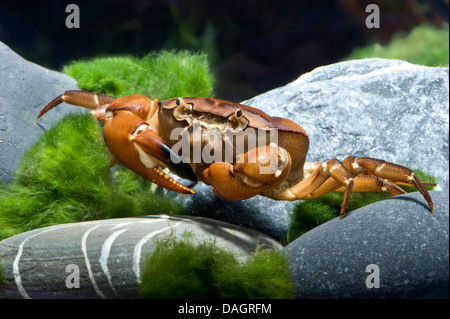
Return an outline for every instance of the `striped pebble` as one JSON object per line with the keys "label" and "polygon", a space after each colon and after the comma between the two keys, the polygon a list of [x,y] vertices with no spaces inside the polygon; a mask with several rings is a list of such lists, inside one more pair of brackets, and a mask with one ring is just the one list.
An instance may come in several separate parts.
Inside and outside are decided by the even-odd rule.
{"label": "striped pebble", "polygon": [[281,244],[273,239],[256,231],[202,217],[172,216],[161,215],[135,218],[124,218],[57,225],[26,232],[0,241],[0,258],[6,283],[4,290],[7,298],[124,298],[136,296],[138,286],[140,282],[140,274],[146,254],[151,251],[156,239],[166,236],[174,236],[179,237],[187,233],[192,234],[195,242],[209,242],[235,253],[242,261],[259,245],[268,248],[282,249]]}

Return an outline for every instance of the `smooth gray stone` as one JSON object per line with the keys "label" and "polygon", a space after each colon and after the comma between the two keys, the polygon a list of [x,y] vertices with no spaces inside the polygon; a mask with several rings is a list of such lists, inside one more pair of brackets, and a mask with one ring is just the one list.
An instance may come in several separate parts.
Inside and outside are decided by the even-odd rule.
{"label": "smooth gray stone", "polygon": [[44,106],[66,90],[78,89],[77,84],[73,79],[63,74],[46,69],[24,59],[11,50],[8,46],[0,41],[0,151],[0,181],[8,181],[13,179],[14,173],[22,155],[27,150],[38,140],[42,133],[50,127],[56,121],[60,119],[67,113],[76,109],[74,106],[64,105],[51,111],[35,124],[36,118],[39,112]]}
{"label": "smooth gray stone", "polygon": [[[148,216],[137,218],[125,218],[65,224],[38,229],[20,234],[0,241],[0,262],[3,267],[3,275],[7,281],[4,293],[6,298],[129,298],[136,297],[141,270],[146,255],[152,251],[157,240],[171,236],[175,239],[188,235],[193,243],[211,243],[235,254],[240,261],[244,260],[259,247],[277,249],[282,249],[282,245],[264,234],[230,224],[201,217],[171,216]],[[65,270],[68,265],[75,265],[79,268],[80,288],[68,288],[66,284],[67,278],[73,274],[73,270]],[[71,276],[68,281],[73,282]]]}
{"label": "smooth gray stone", "polygon": [[[297,298],[449,298],[449,192],[431,191],[431,196],[434,202],[434,215],[432,215],[426,202],[419,193],[411,193],[387,199],[367,206],[351,212],[341,219],[334,219],[317,227],[301,236],[284,248],[290,259],[291,271],[296,287],[295,293]],[[379,288],[374,287],[376,274],[374,266],[378,267]],[[365,284],[368,279],[369,287]]]}
{"label": "smooth gray stone", "polygon": [[[200,183],[194,187],[196,193],[192,195],[175,194],[169,191],[158,189],[158,192],[163,195],[170,194],[183,203],[183,214],[194,216],[202,216],[231,223],[256,230],[266,234],[274,239],[281,240],[286,233],[289,226],[291,213],[296,202],[278,201],[258,195],[249,199],[240,201],[227,201],[220,198],[213,193],[210,186],[203,183]],[[185,181],[179,180],[182,183],[189,186]]]}

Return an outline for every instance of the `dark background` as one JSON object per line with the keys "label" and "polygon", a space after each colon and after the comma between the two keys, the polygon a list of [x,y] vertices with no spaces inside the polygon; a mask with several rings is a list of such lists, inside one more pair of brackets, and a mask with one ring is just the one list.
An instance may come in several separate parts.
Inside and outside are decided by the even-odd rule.
{"label": "dark background", "polygon": [[[284,85],[316,67],[340,61],[350,54],[354,48],[375,42],[387,44],[395,33],[402,32],[407,33],[417,26],[426,22],[439,26],[449,18],[449,0],[283,0],[219,0],[215,1],[195,0],[136,0],[88,1],[82,0],[60,1],[18,1],[0,3],[0,40],[26,59],[51,69],[60,70],[65,63],[78,59],[88,59],[98,55],[130,54],[141,56],[151,51],[166,49],[189,49],[208,53],[216,80],[215,97],[240,101],[279,86]],[[381,29],[368,29],[364,23],[368,15],[365,11],[366,6],[372,3],[379,5],[381,13]],[[71,3],[78,4],[80,11],[80,29],[68,29],[65,24],[66,17],[70,14],[65,12],[66,6]]]}

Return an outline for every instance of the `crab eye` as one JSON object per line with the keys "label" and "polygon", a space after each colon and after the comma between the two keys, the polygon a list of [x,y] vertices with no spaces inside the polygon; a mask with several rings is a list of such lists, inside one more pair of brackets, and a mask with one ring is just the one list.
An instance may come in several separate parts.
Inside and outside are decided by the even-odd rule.
{"label": "crab eye", "polygon": [[241,109],[237,109],[235,113],[236,118],[238,118],[239,119],[243,114]]}

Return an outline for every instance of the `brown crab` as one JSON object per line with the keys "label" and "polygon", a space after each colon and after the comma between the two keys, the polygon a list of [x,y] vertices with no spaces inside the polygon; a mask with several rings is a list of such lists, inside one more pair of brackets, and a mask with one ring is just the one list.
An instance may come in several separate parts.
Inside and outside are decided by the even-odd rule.
{"label": "brown crab", "polygon": [[[217,99],[196,97],[192,98],[174,98],[162,101],[152,100],[142,95],[129,95],[117,99],[107,95],[82,91],[67,91],[51,102],[39,113],[38,118],[62,102],[89,108],[97,119],[104,121],[103,135],[105,143],[115,159],[133,171],[160,186],[176,192],[188,194],[195,192],[174,180],[161,170],[161,166],[166,167],[179,176],[196,182],[200,180],[212,186],[214,193],[226,200],[244,200],[259,194],[277,200],[304,200],[316,198],[333,191],[344,192],[341,215],[345,212],[352,192],[386,191],[395,196],[406,192],[397,185],[414,185],[424,197],[433,213],[433,203],[424,183],[408,168],[374,158],[350,156],[341,161],[334,158],[318,162],[305,162],[309,144],[308,135],[301,126],[287,119],[269,116],[256,108]],[[189,150],[185,155],[186,145]]]}

